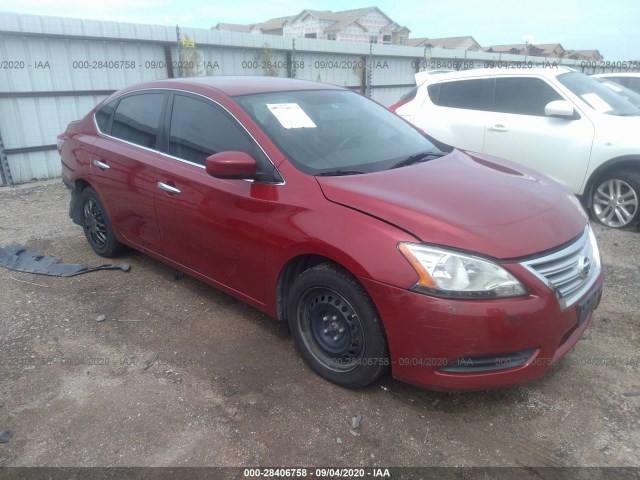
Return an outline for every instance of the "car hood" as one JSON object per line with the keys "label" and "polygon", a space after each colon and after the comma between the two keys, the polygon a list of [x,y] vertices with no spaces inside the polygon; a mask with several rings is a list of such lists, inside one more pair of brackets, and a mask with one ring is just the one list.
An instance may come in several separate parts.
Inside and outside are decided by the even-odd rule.
{"label": "car hood", "polygon": [[475,252],[501,259],[523,257],[554,248],[577,237],[586,226],[587,217],[577,199],[564,187],[546,177],[513,163],[483,154],[472,154],[455,150],[449,155],[422,163],[376,173],[334,177],[315,177],[328,200],[360,211],[394,225],[410,233],[422,242],[443,245]]}

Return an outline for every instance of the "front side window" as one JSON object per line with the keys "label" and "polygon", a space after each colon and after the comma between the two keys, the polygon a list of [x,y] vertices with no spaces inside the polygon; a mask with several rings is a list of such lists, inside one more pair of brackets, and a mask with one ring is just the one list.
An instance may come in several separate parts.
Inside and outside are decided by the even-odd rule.
{"label": "front side window", "polygon": [[214,154],[226,151],[242,151],[255,156],[254,144],[235,122],[219,109],[209,102],[188,96],[175,94],[174,98],[170,124],[168,154],[203,166],[207,157]]}
{"label": "front side window", "polygon": [[155,149],[158,135],[160,120],[164,105],[165,93],[142,93],[128,96],[121,99],[118,104],[112,121],[111,134],[113,136],[132,143],[149,148]]}
{"label": "front side window", "polygon": [[274,92],[241,96],[233,98],[257,123],[287,157],[295,167],[304,172],[313,175],[345,172],[350,173],[369,173],[391,168],[406,157],[427,152],[443,152],[428,139],[396,115],[378,104],[354,92],[345,90],[310,90],[304,91]]}
{"label": "front side window", "polygon": [[545,107],[549,102],[557,100],[563,100],[563,97],[553,88],[541,79],[536,78],[516,77],[496,78],[495,103],[495,112],[534,116],[545,116]]}
{"label": "front side window", "polygon": [[440,106],[444,107],[477,110],[486,110],[488,106],[488,99],[492,84],[492,80],[486,79],[473,79],[467,80],[445,82],[434,84],[428,86],[428,94],[434,104]]}

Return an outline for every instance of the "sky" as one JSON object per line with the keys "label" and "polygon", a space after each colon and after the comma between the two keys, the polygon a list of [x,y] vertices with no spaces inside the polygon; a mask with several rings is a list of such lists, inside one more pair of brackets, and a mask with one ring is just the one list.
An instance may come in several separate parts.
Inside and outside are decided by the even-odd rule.
{"label": "sky", "polygon": [[298,14],[303,8],[334,11],[372,6],[376,6],[394,21],[409,28],[413,37],[428,37],[433,38],[471,35],[482,45],[522,43],[561,43],[565,49],[598,49],[606,60],[640,60],[640,0],[595,1],[591,0],[536,0],[532,1],[480,0],[411,0],[395,1],[381,0],[315,1],[302,4],[288,0],[241,0],[237,1],[203,0],[106,0],[94,2],[85,0],[0,0],[0,11],[166,25],[177,25],[195,28],[210,28],[218,23],[259,23],[270,18]]}

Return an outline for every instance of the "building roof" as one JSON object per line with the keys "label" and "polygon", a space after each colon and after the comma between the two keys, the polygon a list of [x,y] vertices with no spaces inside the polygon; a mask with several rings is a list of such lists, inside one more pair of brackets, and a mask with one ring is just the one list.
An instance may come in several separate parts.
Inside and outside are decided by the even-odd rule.
{"label": "building roof", "polygon": [[535,44],[534,46],[540,49],[542,55],[548,54],[552,54],[555,49],[559,48],[560,52],[564,52],[565,50],[560,43],[556,43],[554,44]]}
{"label": "building roof", "polygon": [[528,52],[529,54],[537,56],[552,56],[556,55],[561,56],[564,54],[565,50],[560,43],[548,44],[528,44],[523,44],[492,45],[482,50],[486,51],[500,53],[512,53],[523,54]]}
{"label": "building roof", "polygon": [[273,30],[283,28],[285,24],[290,22],[294,20],[298,15],[294,15],[290,16],[280,17],[273,18],[261,23],[255,25],[263,31],[269,30]]}
{"label": "building roof", "polygon": [[565,52],[565,56],[575,59],[590,59],[601,60],[603,57],[599,50],[595,49],[589,50],[568,50]]}
{"label": "building roof", "polygon": [[475,47],[480,48],[479,43],[471,36],[459,36],[457,37],[433,38],[426,38],[428,37],[408,39],[407,44],[411,46],[429,46],[452,49],[468,49],[475,46]]}
{"label": "building roof", "polygon": [[528,44],[506,44],[504,45],[492,45],[483,49],[483,50],[488,51],[499,53],[510,53],[513,49],[519,52],[525,50]]}
{"label": "building roof", "polygon": [[[367,7],[363,8],[334,12],[329,10],[318,10],[304,9],[301,13],[294,17],[294,21],[299,18],[303,18],[305,14],[311,15],[321,20],[336,22],[331,25],[324,31],[331,32],[339,31],[348,26],[355,23],[366,31],[367,29],[357,22],[363,16],[375,10],[376,10],[386,18],[389,22],[389,24],[395,24],[392,20],[377,7]],[[404,29],[410,31],[407,27],[399,26],[398,24],[396,31]]]}
{"label": "building roof", "polygon": [[219,23],[212,29],[219,30],[226,30],[245,33],[250,33],[252,25],[235,24],[227,23]]}

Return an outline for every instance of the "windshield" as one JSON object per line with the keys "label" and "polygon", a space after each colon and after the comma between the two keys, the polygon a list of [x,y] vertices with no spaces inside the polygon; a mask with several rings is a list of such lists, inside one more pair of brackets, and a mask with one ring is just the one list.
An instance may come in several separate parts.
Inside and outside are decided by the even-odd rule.
{"label": "windshield", "polygon": [[612,115],[625,116],[635,116],[640,115],[640,109],[594,79],[577,72],[571,72],[558,75],[558,80],[573,93],[583,100],[591,108],[599,112]]}
{"label": "windshield", "polygon": [[233,98],[261,127],[293,164],[300,170],[311,175],[328,174],[354,174],[375,172],[391,168],[405,158],[423,153],[442,153],[441,149],[390,111],[352,91],[336,90],[313,90],[306,91],[274,92],[241,96]]}

